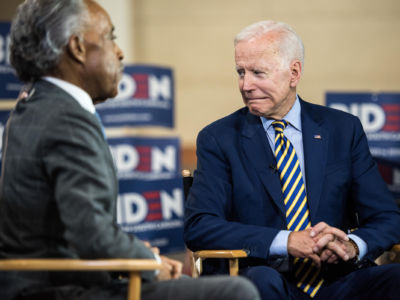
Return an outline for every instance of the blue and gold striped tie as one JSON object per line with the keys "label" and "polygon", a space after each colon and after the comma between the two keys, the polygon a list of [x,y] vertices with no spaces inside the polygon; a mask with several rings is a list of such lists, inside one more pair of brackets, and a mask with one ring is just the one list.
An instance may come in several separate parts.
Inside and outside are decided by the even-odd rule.
{"label": "blue and gold striped tie", "polygon": [[[284,119],[280,121],[274,121],[272,124],[275,130],[275,155],[282,186],[282,192],[284,196],[284,201],[286,212],[287,229],[291,231],[299,231],[307,229],[311,226],[306,192],[302,174],[298,159],[294,148],[288,139],[284,136],[283,132],[288,124]],[[324,281],[320,273],[320,269],[313,265],[309,258],[304,259],[294,258],[294,275],[297,281],[297,287],[307,294],[311,297],[315,296]]]}

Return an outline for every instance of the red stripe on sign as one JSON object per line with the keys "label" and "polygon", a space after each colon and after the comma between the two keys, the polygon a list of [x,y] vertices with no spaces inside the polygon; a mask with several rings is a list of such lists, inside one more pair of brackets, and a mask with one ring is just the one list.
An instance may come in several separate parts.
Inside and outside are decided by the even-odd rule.
{"label": "red stripe on sign", "polygon": [[146,163],[141,163],[143,164],[139,164],[136,169],[138,171],[146,172],[150,172],[151,171],[150,164]]}
{"label": "red stripe on sign", "polygon": [[151,157],[143,156],[140,157],[140,162],[143,163],[147,162],[148,163],[151,159]]}
{"label": "red stripe on sign", "polygon": [[142,155],[150,155],[150,153],[151,147],[149,146],[135,146],[136,150]]}
{"label": "red stripe on sign", "polygon": [[400,111],[400,105],[396,104],[383,104],[382,106],[385,111],[387,112]]}
{"label": "red stripe on sign", "polygon": [[152,203],[148,204],[149,209],[152,210],[160,210],[161,208],[161,204],[159,203]]}
{"label": "red stripe on sign", "polygon": [[149,97],[148,78],[148,74],[135,74],[132,76],[136,84],[136,90],[133,96],[134,98],[145,99],[147,100]]}
{"label": "red stripe on sign", "polygon": [[159,199],[160,197],[160,192],[158,191],[147,191],[149,192],[144,192],[143,195],[147,200],[151,199],[155,199],[155,198]]}
{"label": "red stripe on sign", "polygon": [[387,121],[400,121],[400,115],[387,115],[386,118]]}
{"label": "red stripe on sign", "polygon": [[383,127],[383,131],[400,131],[400,125],[395,125],[387,124]]}
{"label": "red stripe on sign", "polygon": [[146,218],[147,221],[160,220],[162,219],[162,214],[160,213],[149,213],[147,217]]}
{"label": "red stripe on sign", "polygon": [[150,172],[151,170],[151,147],[147,146],[136,146],[135,148],[139,154],[139,163],[137,167],[136,166],[136,170],[144,172]]}

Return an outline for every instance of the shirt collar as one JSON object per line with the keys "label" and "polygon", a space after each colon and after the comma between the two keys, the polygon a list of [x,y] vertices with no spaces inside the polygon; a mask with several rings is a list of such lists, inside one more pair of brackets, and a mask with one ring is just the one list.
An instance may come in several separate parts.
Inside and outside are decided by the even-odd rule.
{"label": "shirt collar", "polygon": [[[299,99],[297,93],[296,95],[296,99],[293,106],[292,107],[289,112],[285,115],[283,119],[287,121],[292,127],[301,132],[301,108]],[[272,119],[268,119],[264,117],[260,117],[264,128],[267,131],[270,126],[272,126],[272,122],[276,121]]]}
{"label": "shirt collar", "polygon": [[62,80],[61,79],[49,76],[44,76],[46,77],[41,78],[52,83],[62,89],[73,97],[84,109],[93,114],[95,113],[95,108],[92,100],[88,93],[79,87],[66,81]]}

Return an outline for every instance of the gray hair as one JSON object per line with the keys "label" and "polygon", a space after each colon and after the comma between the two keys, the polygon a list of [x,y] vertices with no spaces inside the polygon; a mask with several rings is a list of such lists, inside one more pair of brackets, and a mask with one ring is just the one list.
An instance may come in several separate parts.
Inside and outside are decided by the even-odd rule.
{"label": "gray hair", "polygon": [[280,39],[279,44],[281,55],[284,61],[288,64],[295,59],[298,59],[301,63],[303,70],[304,66],[304,46],[302,41],[299,35],[287,24],[282,22],[278,22],[270,20],[262,21],[250,25],[246,27],[241,31],[237,34],[234,40],[235,47],[239,41],[248,40],[255,37],[259,37],[271,32],[276,32],[280,33],[282,38]]}
{"label": "gray hair", "polygon": [[10,59],[11,65],[15,68],[17,75],[22,81],[27,82],[36,80],[50,71],[54,70],[57,66],[64,47],[68,44],[69,38],[74,34],[80,35],[87,22],[89,14],[85,0],[26,0],[17,8],[17,13],[11,25],[10,40]]}

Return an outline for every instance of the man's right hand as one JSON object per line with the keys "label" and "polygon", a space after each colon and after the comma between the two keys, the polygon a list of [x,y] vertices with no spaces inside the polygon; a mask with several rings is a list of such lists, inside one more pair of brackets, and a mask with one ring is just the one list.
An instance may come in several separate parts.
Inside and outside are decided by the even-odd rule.
{"label": "man's right hand", "polygon": [[161,259],[161,263],[162,267],[159,272],[157,276],[157,280],[161,281],[162,280],[178,279],[182,274],[183,264],[179,261],[171,259],[165,256],[159,256],[160,252],[158,247],[152,247],[150,243],[148,241],[144,241],[145,246],[147,247],[156,255]]}
{"label": "man's right hand", "polygon": [[162,267],[157,277],[157,280],[161,280],[178,279],[182,274],[182,263],[164,256],[160,256],[162,264]]}
{"label": "man's right hand", "polygon": [[307,229],[302,231],[294,231],[289,234],[288,240],[288,244],[287,249],[288,249],[288,253],[294,257],[301,258],[308,258],[312,260],[319,268],[321,264],[321,260],[318,254],[313,251],[316,244],[315,240],[311,236],[311,229]]}

